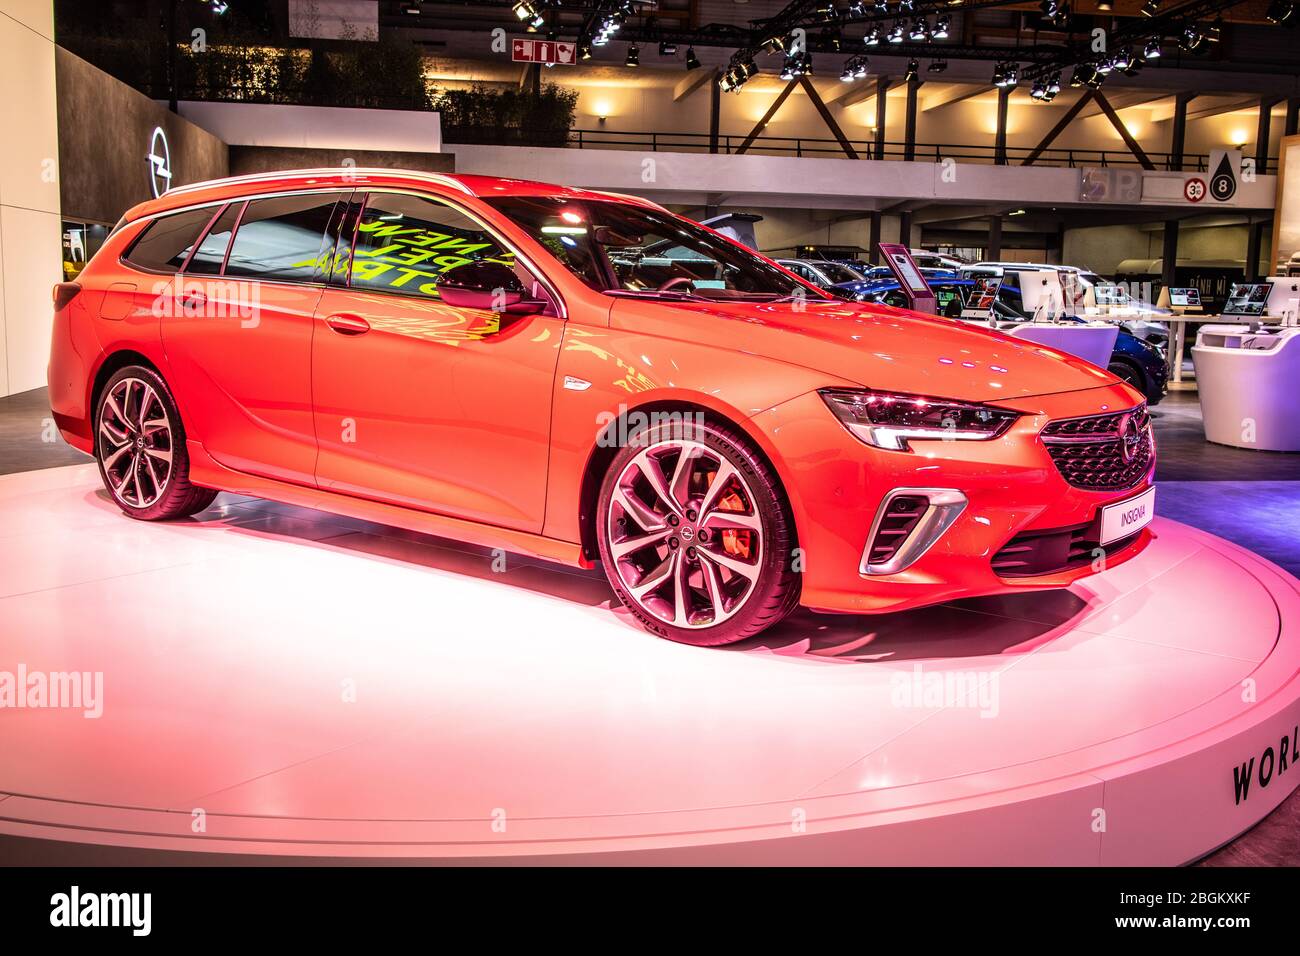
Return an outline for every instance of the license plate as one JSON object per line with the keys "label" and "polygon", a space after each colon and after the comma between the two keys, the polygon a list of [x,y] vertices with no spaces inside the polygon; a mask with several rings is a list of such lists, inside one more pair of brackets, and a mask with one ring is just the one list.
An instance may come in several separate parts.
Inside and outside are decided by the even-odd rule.
{"label": "license plate", "polygon": [[1101,508],[1102,523],[1101,527],[1100,544],[1105,545],[1133,534],[1150,523],[1154,515],[1155,488],[1152,487],[1139,496]]}

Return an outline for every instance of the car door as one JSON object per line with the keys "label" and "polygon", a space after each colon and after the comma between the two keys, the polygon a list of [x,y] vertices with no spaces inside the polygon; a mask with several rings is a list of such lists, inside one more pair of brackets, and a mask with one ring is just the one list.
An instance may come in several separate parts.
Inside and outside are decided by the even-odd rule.
{"label": "car door", "polygon": [[375,191],[355,211],[347,227],[354,237],[349,263],[341,261],[319,307],[312,356],[315,426],[320,448],[316,472],[320,487],[521,530],[540,531],[544,516],[552,392],[564,325],[558,301],[547,292],[551,305],[540,314],[512,315],[447,305],[438,294],[438,282],[453,269],[486,258],[523,270],[497,232],[446,199],[408,193]]}
{"label": "car door", "polygon": [[303,484],[315,484],[316,443],[311,401],[311,346],[315,311],[327,278],[322,266],[332,246],[331,226],[341,216],[350,192],[321,191],[257,198],[228,204],[213,221],[178,276],[175,306],[162,323],[164,349],[182,389],[181,406],[196,435],[214,459],[235,470]]}

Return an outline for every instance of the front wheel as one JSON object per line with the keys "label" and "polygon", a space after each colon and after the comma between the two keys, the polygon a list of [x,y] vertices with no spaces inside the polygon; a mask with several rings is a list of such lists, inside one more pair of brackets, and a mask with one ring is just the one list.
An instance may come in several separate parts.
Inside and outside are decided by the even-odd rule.
{"label": "front wheel", "polygon": [[605,572],[618,597],[647,630],[672,640],[695,645],[718,645],[743,640],[778,622],[798,602],[799,580],[794,568],[795,529],[775,474],[744,437],[722,425],[673,423],[649,427],[632,436],[611,462],[598,499],[598,543]]}
{"label": "front wheel", "polygon": [[177,407],[163,379],[151,369],[141,366],[129,366],[115,372],[104,385],[97,402],[95,418],[95,452],[103,482],[118,506],[129,516],[144,520],[163,520],[189,516],[209,506],[218,492],[190,485],[184,430]]}

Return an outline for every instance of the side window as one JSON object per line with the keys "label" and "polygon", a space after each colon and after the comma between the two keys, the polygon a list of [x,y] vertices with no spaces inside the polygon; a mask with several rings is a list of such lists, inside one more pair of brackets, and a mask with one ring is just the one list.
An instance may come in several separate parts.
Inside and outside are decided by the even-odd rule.
{"label": "side window", "polygon": [[295,281],[312,281],[327,264],[331,245],[327,233],[336,203],[346,199],[346,194],[330,192],[296,195],[250,200],[234,237],[224,275]]}
{"label": "side window", "polygon": [[419,297],[438,297],[437,285],[448,272],[471,262],[490,260],[515,268],[515,257],[472,219],[444,204],[428,198],[396,193],[371,193],[357,223],[350,279],[350,287],[364,290],[396,292]]}
{"label": "side window", "polygon": [[221,272],[227,249],[238,215],[244,204],[240,202],[233,202],[228,205],[212,225],[185,267],[186,274],[215,275]]}
{"label": "side window", "polygon": [[150,223],[135,241],[125,258],[128,263],[151,272],[174,273],[179,271],[197,240],[201,231],[216,213],[216,207],[208,206],[161,217]]}

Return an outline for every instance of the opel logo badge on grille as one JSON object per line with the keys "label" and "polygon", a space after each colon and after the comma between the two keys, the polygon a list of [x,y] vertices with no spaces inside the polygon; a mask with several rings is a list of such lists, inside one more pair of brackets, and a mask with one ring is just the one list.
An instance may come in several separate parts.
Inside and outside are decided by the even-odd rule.
{"label": "opel logo badge on grille", "polygon": [[1117,429],[1121,456],[1126,464],[1132,462],[1139,450],[1143,439],[1142,431],[1136,418],[1130,413],[1125,413],[1121,418]]}

